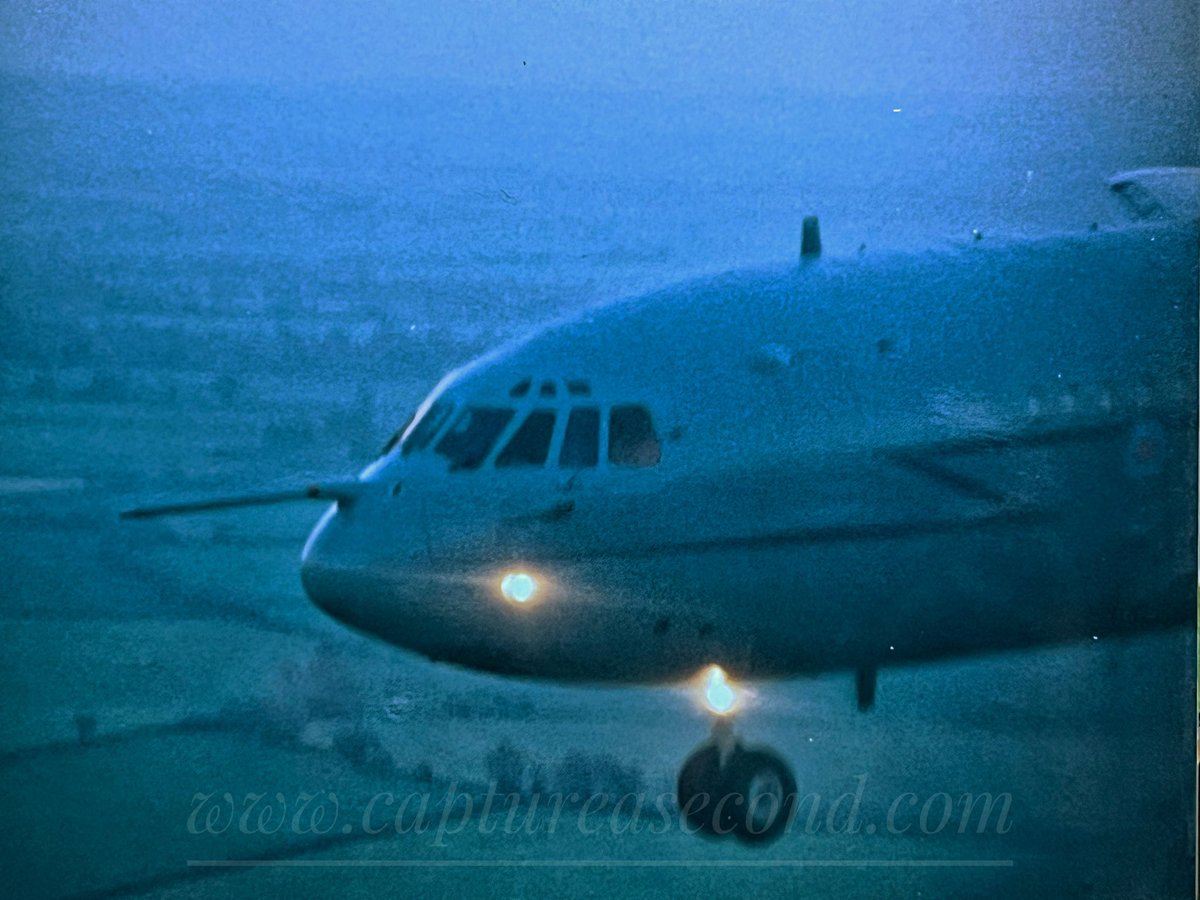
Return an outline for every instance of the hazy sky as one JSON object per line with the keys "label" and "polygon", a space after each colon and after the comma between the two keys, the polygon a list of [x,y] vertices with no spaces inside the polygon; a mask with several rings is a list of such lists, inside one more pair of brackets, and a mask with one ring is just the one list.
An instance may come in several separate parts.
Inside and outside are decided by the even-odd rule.
{"label": "hazy sky", "polygon": [[831,93],[955,91],[1097,91],[1195,88],[1200,71],[1200,17],[1196,0],[985,0],[872,0],[866,3],[681,0],[593,3],[516,0],[477,4],[454,0],[432,3],[366,0],[4,0],[0,7],[0,60],[15,70],[99,73],[118,77],[264,81],[294,83],[362,81],[400,83],[436,77],[485,86],[528,83],[626,89],[658,88],[703,93],[777,89]]}

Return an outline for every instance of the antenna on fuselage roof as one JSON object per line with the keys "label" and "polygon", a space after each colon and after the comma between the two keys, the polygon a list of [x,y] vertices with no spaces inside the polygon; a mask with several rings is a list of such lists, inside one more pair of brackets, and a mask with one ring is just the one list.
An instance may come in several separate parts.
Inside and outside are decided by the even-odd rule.
{"label": "antenna on fuselage roof", "polygon": [[807,216],[803,219],[802,228],[802,238],[800,252],[800,259],[801,263],[809,262],[819,257],[821,253],[821,242],[819,221],[817,216]]}

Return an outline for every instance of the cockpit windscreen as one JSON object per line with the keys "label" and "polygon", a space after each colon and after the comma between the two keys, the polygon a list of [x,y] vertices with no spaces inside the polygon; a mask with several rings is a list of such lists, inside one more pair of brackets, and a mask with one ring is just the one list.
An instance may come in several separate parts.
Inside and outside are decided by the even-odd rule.
{"label": "cockpit windscreen", "polygon": [[451,470],[476,469],[483,463],[502,432],[514,415],[514,410],[494,407],[466,407],[460,414],[450,429],[437,444],[435,451],[449,460]]}

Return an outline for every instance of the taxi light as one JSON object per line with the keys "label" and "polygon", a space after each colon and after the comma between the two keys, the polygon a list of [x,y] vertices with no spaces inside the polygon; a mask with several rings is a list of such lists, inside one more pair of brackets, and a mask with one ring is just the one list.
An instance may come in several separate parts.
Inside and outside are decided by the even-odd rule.
{"label": "taxi light", "polygon": [[520,604],[525,604],[533,598],[537,591],[537,582],[529,573],[517,571],[508,573],[502,577],[500,584],[501,594],[509,601]]}
{"label": "taxi light", "polygon": [[703,677],[702,694],[703,702],[713,714],[723,716],[732,712],[738,704],[738,690],[731,684],[725,671],[719,665],[711,665],[704,673]]}

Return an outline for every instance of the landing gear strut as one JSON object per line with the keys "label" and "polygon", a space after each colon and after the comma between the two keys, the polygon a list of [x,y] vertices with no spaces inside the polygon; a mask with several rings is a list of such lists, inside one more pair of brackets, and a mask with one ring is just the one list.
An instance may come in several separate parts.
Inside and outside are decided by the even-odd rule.
{"label": "landing gear strut", "polygon": [[777,753],[765,747],[746,747],[734,733],[731,719],[716,716],[711,737],[694,750],[684,762],[678,777],[677,792],[679,807],[688,825],[699,833],[716,838],[732,836],[746,843],[766,843],[780,837],[790,821],[796,805],[796,782],[788,765]]}

